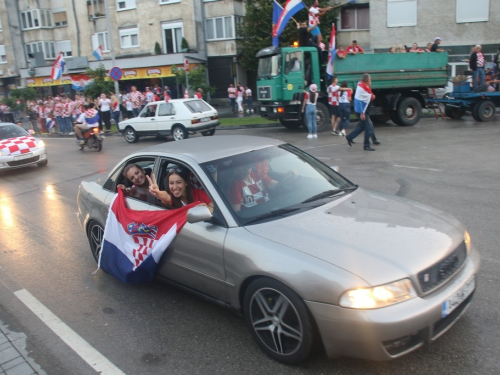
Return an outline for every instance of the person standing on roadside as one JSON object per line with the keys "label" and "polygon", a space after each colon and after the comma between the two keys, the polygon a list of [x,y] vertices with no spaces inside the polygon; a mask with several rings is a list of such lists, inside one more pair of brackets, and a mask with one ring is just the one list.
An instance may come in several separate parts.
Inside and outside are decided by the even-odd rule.
{"label": "person standing on roadside", "polygon": [[375,95],[372,93],[371,86],[371,76],[366,73],[362,76],[362,80],[358,84],[355,94],[354,103],[354,109],[359,119],[359,121],[356,127],[346,138],[348,145],[352,146],[353,141],[360,133],[364,132],[364,151],[374,151],[376,150],[370,147],[370,139],[373,135],[374,144],[381,144],[375,139],[373,124],[368,114],[368,109],[371,102],[375,99]]}
{"label": "person standing on roadside", "polygon": [[316,106],[318,97],[317,88],[317,84],[311,84],[309,88],[309,93],[305,92],[304,100],[303,102],[302,111],[305,115],[307,122],[308,132],[307,139],[317,138],[317,110]]}
{"label": "person standing on roadside", "polygon": [[237,88],[236,96],[237,94],[236,101],[236,102],[238,106],[238,112],[239,114],[243,114],[244,113],[243,102],[244,90],[240,83],[239,84],[238,82],[236,90]]}
{"label": "person standing on roadside", "polygon": [[245,96],[247,100],[247,108],[246,112],[249,113],[254,113],[252,98],[252,91],[248,85],[246,86],[245,87]]}
{"label": "person standing on roadside", "polygon": [[339,99],[338,97],[339,104],[338,109],[340,118],[340,122],[337,130],[339,135],[346,136],[346,130],[349,125],[350,121],[351,110],[351,106],[350,104],[352,96],[352,89],[348,87],[348,81],[343,81],[340,86],[339,91]]}
{"label": "person standing on roadside", "polygon": [[132,104],[132,108],[133,116],[136,117],[139,115],[142,104],[142,103],[145,99],[144,95],[139,91],[137,90],[136,86],[131,86],[131,91],[129,95],[129,98]]}
{"label": "person standing on roadside", "polygon": [[106,94],[102,93],[99,100],[100,112],[100,116],[102,116],[102,119],[106,129],[105,133],[111,133],[111,121],[110,123],[111,115],[111,103],[110,99],[107,98]]}
{"label": "person standing on roadside", "polygon": [[[482,52],[482,45],[476,45],[471,55],[469,60],[469,64],[470,68],[473,73],[473,90],[476,91],[481,90],[485,90],[485,67],[486,61],[483,53]],[[479,80],[479,86],[477,85]]]}
{"label": "person standing on roadside", "polygon": [[333,76],[330,86],[327,87],[329,113],[331,118],[332,134],[338,136],[339,132],[338,133],[337,129],[340,119],[338,101],[339,95],[338,91],[340,87],[338,85],[338,80],[337,76]]}
{"label": "person standing on roadside", "polygon": [[118,129],[118,124],[120,120],[120,112],[121,114],[120,108],[120,104],[115,94],[111,95],[111,103],[112,117]]}
{"label": "person standing on roadside", "polygon": [[236,95],[237,91],[233,84],[232,83],[228,85],[230,86],[229,87],[227,91],[233,113],[235,113]]}

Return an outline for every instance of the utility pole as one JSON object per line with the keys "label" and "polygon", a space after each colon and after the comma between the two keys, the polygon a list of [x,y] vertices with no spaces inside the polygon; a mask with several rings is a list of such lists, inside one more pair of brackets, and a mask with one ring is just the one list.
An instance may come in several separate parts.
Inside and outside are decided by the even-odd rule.
{"label": "utility pole", "polygon": [[[105,13],[106,19],[106,26],[108,33],[108,40],[109,46],[112,62],[112,67],[116,66],[115,59],[114,48],[112,30],[108,0],[104,0]],[[118,81],[114,81],[115,96],[119,97],[119,88]]]}

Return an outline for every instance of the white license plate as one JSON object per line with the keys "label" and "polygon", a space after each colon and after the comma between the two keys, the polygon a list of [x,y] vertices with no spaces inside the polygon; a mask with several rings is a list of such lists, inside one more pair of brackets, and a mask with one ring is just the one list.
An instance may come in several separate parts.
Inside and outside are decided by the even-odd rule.
{"label": "white license plate", "polygon": [[464,286],[453,295],[442,303],[442,318],[446,317],[470,295],[475,288],[475,279],[473,276]]}
{"label": "white license plate", "polygon": [[260,107],[260,111],[262,112],[266,112],[266,107]]}
{"label": "white license plate", "polygon": [[31,153],[27,153],[25,154],[19,155],[14,157],[14,161],[16,161],[26,159],[33,157],[33,154]]}
{"label": "white license plate", "polygon": [[205,117],[207,118],[202,118],[201,117],[200,122],[206,122],[210,121],[210,117]]}

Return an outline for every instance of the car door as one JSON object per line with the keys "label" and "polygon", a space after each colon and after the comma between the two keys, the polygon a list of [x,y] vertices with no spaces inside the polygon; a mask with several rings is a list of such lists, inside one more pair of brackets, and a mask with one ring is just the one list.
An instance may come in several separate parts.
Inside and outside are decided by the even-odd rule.
{"label": "car door", "polygon": [[163,135],[170,135],[172,126],[176,119],[176,113],[174,107],[172,103],[162,103],[158,105],[158,109],[157,113],[156,122],[158,132]]}
{"label": "car door", "polygon": [[[218,225],[213,222],[186,223],[169,246],[161,259],[158,271],[160,275],[173,280],[197,291],[223,301],[228,301],[226,289],[224,262],[224,242],[228,229],[222,224],[222,220],[217,220]],[[159,170],[155,173],[159,177],[158,182],[160,189],[165,190],[165,177],[169,165],[189,167],[183,163],[172,159],[163,159],[159,164]],[[207,176],[197,176],[202,185]],[[165,209],[157,205],[155,209]],[[216,214],[216,206],[213,210]]]}
{"label": "car door", "polygon": [[147,104],[144,108],[140,113],[138,117],[134,119],[133,125],[135,130],[141,132],[156,132],[157,128],[156,122],[157,120],[156,116],[156,112],[158,105],[156,104]]}

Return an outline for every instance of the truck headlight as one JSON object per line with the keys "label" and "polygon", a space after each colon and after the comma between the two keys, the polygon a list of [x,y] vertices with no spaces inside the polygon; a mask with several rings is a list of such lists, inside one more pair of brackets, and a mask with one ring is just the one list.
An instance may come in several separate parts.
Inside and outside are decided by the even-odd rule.
{"label": "truck headlight", "polygon": [[467,253],[468,254],[470,254],[471,246],[471,238],[469,232],[466,230],[464,234],[464,242],[466,247]]}
{"label": "truck headlight", "polygon": [[374,309],[388,306],[414,298],[417,295],[409,279],[404,279],[395,282],[370,288],[361,288],[345,292],[340,299],[340,306],[355,309]]}

